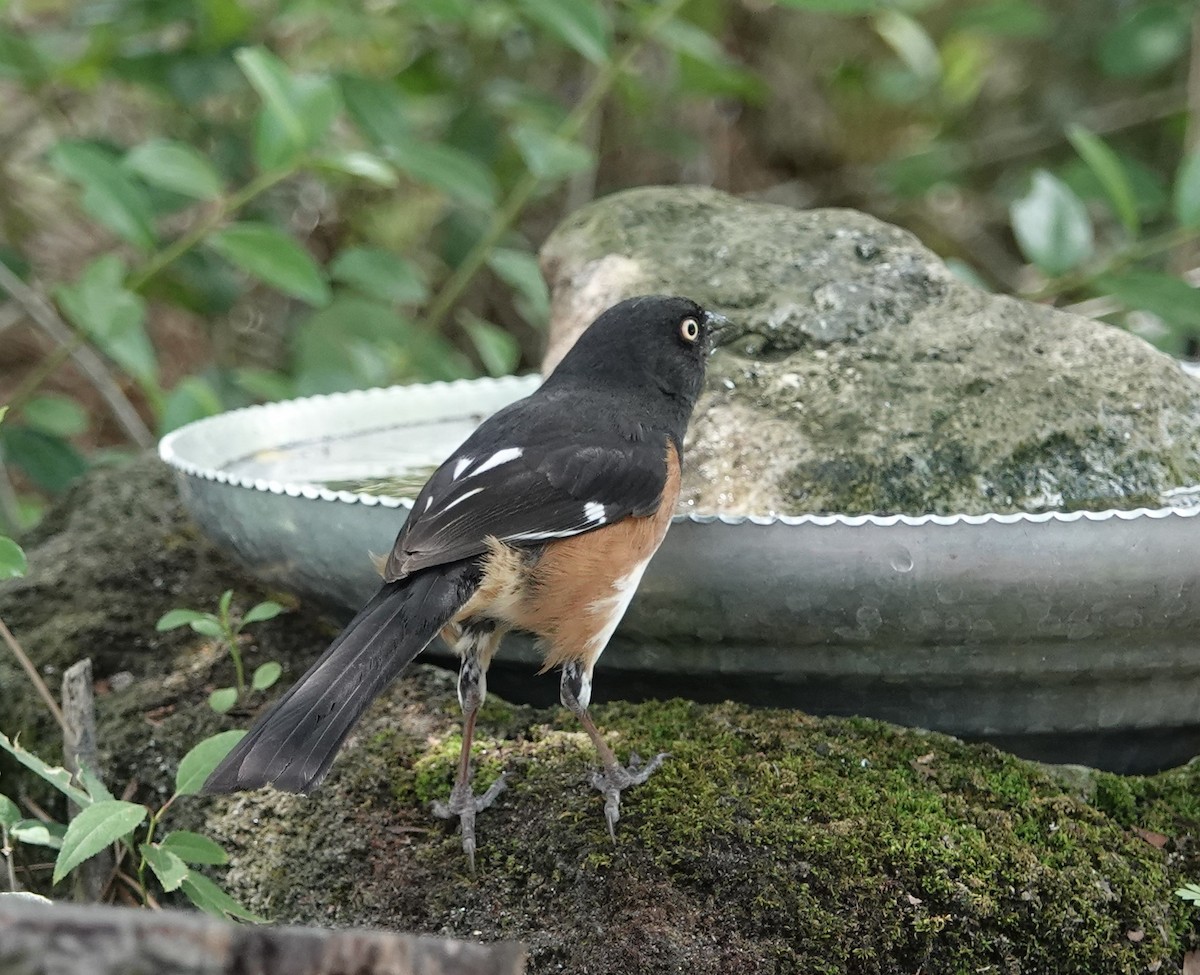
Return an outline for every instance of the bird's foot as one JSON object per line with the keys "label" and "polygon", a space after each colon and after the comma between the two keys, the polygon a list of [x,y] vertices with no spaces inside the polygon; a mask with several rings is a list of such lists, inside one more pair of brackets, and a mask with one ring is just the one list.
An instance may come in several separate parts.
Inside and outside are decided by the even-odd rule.
{"label": "bird's foot", "polygon": [[669,757],[669,753],[660,753],[649,762],[643,765],[637,754],[632,753],[628,768],[613,764],[602,771],[593,771],[590,780],[593,787],[604,795],[605,799],[604,811],[610,837],[615,844],[615,826],[620,817],[620,796],[623,789],[644,783],[648,777],[662,765],[663,761]]}
{"label": "bird's foot", "polygon": [[503,773],[482,795],[476,796],[473,792],[469,782],[457,782],[448,802],[434,801],[431,808],[434,816],[444,819],[459,818],[463,849],[467,856],[472,874],[475,874],[475,858],[476,846],[474,825],[476,814],[492,805],[496,799],[506,789],[506,781]]}

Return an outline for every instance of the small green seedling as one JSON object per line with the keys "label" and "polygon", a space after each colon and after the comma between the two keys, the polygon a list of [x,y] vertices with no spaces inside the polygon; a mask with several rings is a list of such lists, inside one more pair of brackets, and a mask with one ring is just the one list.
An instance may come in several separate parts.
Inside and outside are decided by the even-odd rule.
{"label": "small green seedling", "polygon": [[[0,534],[0,580],[21,577],[27,572],[27,565],[24,553],[18,544],[7,536]],[[8,410],[8,406],[1,406],[0,411],[0,422],[2,422]]]}
{"label": "small green seedling", "polygon": [[[189,625],[195,632],[219,640],[229,653],[234,663],[236,679],[236,686],[220,688],[210,694],[209,703],[213,710],[223,714],[230,710],[247,692],[240,646],[242,631],[249,624],[267,621],[280,614],[284,607],[274,601],[264,601],[255,605],[239,618],[231,614],[233,590],[226,590],[220,598],[217,614],[209,613],[183,608],[174,609],[161,616],[156,625],[156,631],[163,632]],[[255,691],[266,691],[280,678],[282,667],[278,662],[270,661],[258,666],[251,677],[250,688]]]}
{"label": "small green seedling", "polygon": [[[157,839],[156,832],[163,816],[179,798],[197,793],[210,773],[246,733],[241,730],[223,732],[199,742],[182,759],[176,772],[174,793],[154,812],[144,805],[117,799],[90,770],[84,769],[77,782],[64,768],[52,766],[0,733],[0,748],[63,794],[81,809],[69,824],[22,818],[15,801],[0,793],[0,824],[11,841],[57,850],[52,880],[57,885],[82,863],[116,843],[119,863],[126,857],[137,862],[136,879],[118,869],[114,878],[130,887],[147,907],[153,902],[147,874],[152,874],[164,893],[179,890],[198,908],[220,918],[228,916],[261,923],[264,919],[251,912],[195,868],[202,865],[223,865],[229,859],[222,847],[208,837],[185,830],[174,830]],[[147,827],[139,842],[137,834],[144,823]]]}
{"label": "small green seedling", "polygon": [[1184,885],[1175,891],[1176,896],[1184,900],[1194,903],[1200,904],[1200,884],[1190,883]]}

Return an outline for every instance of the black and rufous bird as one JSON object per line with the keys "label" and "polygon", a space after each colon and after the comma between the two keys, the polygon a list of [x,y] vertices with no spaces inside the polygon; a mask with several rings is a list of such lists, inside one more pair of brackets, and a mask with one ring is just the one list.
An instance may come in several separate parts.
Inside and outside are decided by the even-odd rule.
{"label": "black and rufous bird", "polygon": [[592,784],[605,795],[605,814],[613,839],[622,788],[645,781],[666,756],[629,768],[620,765],[588,713],[593,670],[669,526],[680,488],[683,437],[703,383],[706,362],[718,318],[684,297],[647,296],[623,301],[605,312],[586,330],[538,390],[490,417],[438,468],[421,491],[382,569],[383,585],[315,664],[247,734],[207,780],[204,791],[214,793],[271,785],[288,791],[309,792],[323,780],[340,746],[371,701],[440,633],[462,658],[457,694],[465,716],[460,768],[449,803],[434,808],[439,815],[460,817],[463,846],[474,866],[474,814],[492,803],[504,786],[503,778],[477,798],[471,788],[470,752],[476,713],[486,694],[486,670],[505,633],[516,628],[537,636],[547,668],[561,667],[561,697],[595,744],[603,770],[593,774]]}

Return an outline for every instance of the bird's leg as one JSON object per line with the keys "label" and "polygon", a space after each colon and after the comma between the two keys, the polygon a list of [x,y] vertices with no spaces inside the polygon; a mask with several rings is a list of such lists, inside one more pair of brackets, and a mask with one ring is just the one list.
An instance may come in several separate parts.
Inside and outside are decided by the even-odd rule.
{"label": "bird's leg", "polygon": [[660,753],[644,766],[636,754],[631,754],[629,767],[622,766],[594,723],[587,709],[591,694],[591,679],[579,662],[571,661],[563,666],[560,687],[560,697],[562,704],[574,713],[591,739],[597,751],[603,771],[592,771],[591,785],[605,796],[605,816],[610,836],[615,844],[615,824],[619,820],[621,791],[629,786],[641,784],[669,757],[668,753]]}
{"label": "bird's leg", "polygon": [[457,646],[462,656],[458,685],[458,698],[464,714],[463,736],[458,774],[448,803],[435,801],[432,807],[433,815],[446,819],[459,817],[463,848],[468,858],[470,869],[474,874],[476,844],[474,827],[476,813],[490,806],[507,786],[503,774],[479,797],[474,794],[471,785],[471,749],[477,713],[486,695],[486,667],[499,636],[490,630],[481,632],[465,628]]}

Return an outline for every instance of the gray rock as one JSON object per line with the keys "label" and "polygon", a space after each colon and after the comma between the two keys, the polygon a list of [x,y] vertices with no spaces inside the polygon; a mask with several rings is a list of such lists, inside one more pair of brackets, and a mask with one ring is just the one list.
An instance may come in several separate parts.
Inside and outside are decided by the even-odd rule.
{"label": "gray rock", "polygon": [[711,361],[707,389],[689,435],[684,498],[695,510],[743,513],[938,513],[1160,506],[1166,490],[1200,482],[1200,387],[1169,358],[1128,332],[1044,306],[983,292],[953,277],[940,260],[906,232],[853,210],[798,211],[701,188],[644,188],[603,198],[570,216],[545,243],[540,258],[553,295],[549,369],[584,327],[607,305],[630,295],[653,292],[684,293],[734,319],[733,335]]}

